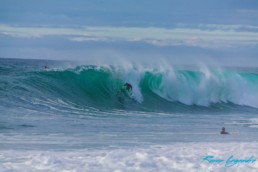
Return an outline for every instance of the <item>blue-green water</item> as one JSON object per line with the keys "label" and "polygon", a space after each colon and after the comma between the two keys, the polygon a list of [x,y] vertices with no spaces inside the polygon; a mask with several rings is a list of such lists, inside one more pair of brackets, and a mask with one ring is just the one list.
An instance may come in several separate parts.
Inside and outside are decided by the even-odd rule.
{"label": "blue-green water", "polygon": [[[58,150],[87,148],[130,147],[142,145],[154,145],[159,144],[168,145],[175,142],[198,142],[257,141],[258,127],[258,78],[257,69],[240,68],[182,67],[159,67],[139,66],[83,65],[71,65],[70,62],[35,60],[0,59],[0,149],[22,149]],[[125,82],[132,84],[133,90],[129,93],[122,87]],[[223,137],[219,134],[221,127],[226,127],[230,135]],[[44,69],[45,65],[49,65],[49,69]]]}

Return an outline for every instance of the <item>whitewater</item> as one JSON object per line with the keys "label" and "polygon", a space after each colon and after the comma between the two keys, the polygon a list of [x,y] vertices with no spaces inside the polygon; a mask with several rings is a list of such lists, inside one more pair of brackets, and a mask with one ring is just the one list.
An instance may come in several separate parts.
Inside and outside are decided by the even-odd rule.
{"label": "whitewater", "polygon": [[[258,171],[258,163],[240,163],[230,167],[225,167],[225,163],[212,163],[202,160],[207,155],[226,160],[231,155],[240,159],[245,159],[252,156],[257,159],[258,153],[258,98],[258,68],[196,66],[175,66],[171,64],[151,66],[147,65],[106,65],[78,64],[65,61],[10,59],[0,59],[0,171],[176,171]],[[125,83],[131,83],[133,90],[128,92],[123,88]],[[221,127],[225,127],[230,135],[220,135]],[[47,65],[47,70],[43,67]]]}

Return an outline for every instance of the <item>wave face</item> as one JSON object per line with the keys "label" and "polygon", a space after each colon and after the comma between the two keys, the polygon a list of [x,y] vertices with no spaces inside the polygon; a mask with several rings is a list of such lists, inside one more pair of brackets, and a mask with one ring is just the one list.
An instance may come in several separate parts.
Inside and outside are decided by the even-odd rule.
{"label": "wave face", "polygon": [[[244,106],[258,108],[258,74],[244,71],[201,68],[192,70],[168,68],[162,69],[146,68],[103,66],[79,66],[67,69],[53,69],[47,70],[14,66],[7,66],[1,65],[0,70],[0,98],[2,105],[9,106],[14,106],[18,103],[26,105],[35,103],[40,100],[47,100],[67,102],[75,106],[82,106],[100,109],[104,108],[113,109],[146,110],[150,111],[161,110],[177,110],[190,108],[218,108],[232,106]],[[132,92],[128,93],[124,90],[123,84],[127,82],[133,86]]]}

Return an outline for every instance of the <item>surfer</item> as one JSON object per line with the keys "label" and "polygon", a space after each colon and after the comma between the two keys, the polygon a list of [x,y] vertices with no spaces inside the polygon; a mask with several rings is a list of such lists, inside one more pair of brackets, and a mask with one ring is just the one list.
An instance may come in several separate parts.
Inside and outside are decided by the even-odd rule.
{"label": "surfer", "polygon": [[126,95],[129,95],[130,97],[132,89],[132,85],[130,83],[126,83],[122,86],[124,87],[120,89],[117,94],[118,100],[121,105],[124,105],[124,100]]}
{"label": "surfer", "polygon": [[118,100],[120,103],[121,104],[123,105],[124,103],[124,99],[125,97],[123,96],[130,94],[128,95],[132,94],[130,92],[132,89],[132,85],[130,83],[126,83],[122,86],[124,87],[120,89],[120,92],[119,90],[117,94]]}
{"label": "surfer", "polygon": [[228,134],[230,133],[226,132],[224,127],[223,127],[220,133],[221,134]]}
{"label": "surfer", "polygon": [[124,85],[126,90],[129,91],[133,90],[132,89],[132,85],[128,83],[125,83]]}
{"label": "surfer", "polygon": [[49,69],[49,67],[45,65],[44,68],[45,70]]}

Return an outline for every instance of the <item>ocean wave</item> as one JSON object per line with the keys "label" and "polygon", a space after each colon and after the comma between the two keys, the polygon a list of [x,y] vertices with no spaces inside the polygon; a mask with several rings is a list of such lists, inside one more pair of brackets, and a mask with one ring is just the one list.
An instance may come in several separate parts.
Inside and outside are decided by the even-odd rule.
{"label": "ocean wave", "polygon": [[[112,108],[146,109],[157,108],[164,109],[183,108],[191,106],[198,107],[210,107],[217,104],[246,106],[258,108],[258,75],[250,72],[242,72],[230,70],[213,69],[209,69],[205,67],[192,70],[168,68],[163,69],[130,67],[130,68],[110,66],[78,66],[74,68],[46,70],[29,70],[21,69],[16,73],[8,68],[8,71],[1,67],[1,71],[6,71],[1,74],[0,90],[2,95],[15,95],[29,101],[33,98],[48,99],[56,99],[75,104],[91,107],[104,108]],[[124,83],[130,83],[133,88],[131,92],[127,92],[123,87]]]}

